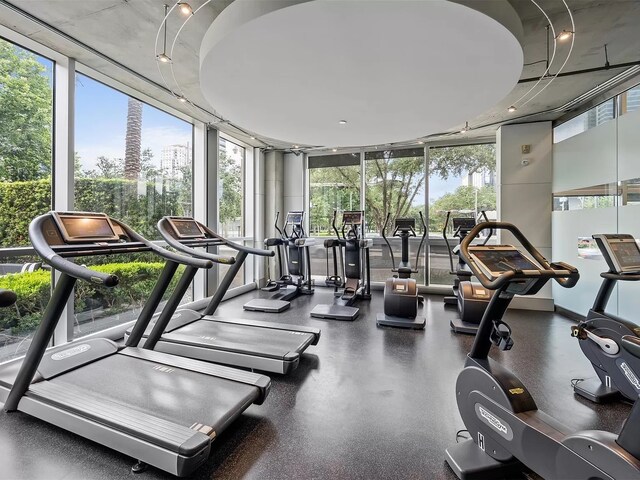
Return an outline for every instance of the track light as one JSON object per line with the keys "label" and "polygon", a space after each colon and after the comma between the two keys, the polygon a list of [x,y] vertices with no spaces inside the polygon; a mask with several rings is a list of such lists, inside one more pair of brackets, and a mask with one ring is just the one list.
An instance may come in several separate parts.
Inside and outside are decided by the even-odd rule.
{"label": "track light", "polygon": [[298,149],[301,147],[299,145],[293,145],[293,147],[291,148]]}
{"label": "track light", "polygon": [[170,57],[164,53],[160,53],[162,54],[158,54],[156,57],[157,60],[163,63],[171,63],[172,61]]}
{"label": "track light", "polygon": [[562,41],[568,40],[573,34],[574,36],[574,32],[569,30],[562,30],[556,37],[557,40]]}
{"label": "track light", "polygon": [[426,142],[423,141],[418,141],[418,144],[422,145]]}
{"label": "track light", "polygon": [[187,98],[185,96],[181,95],[179,95],[178,97],[177,95],[177,99],[182,103],[186,103],[187,102]]}
{"label": "track light", "polygon": [[460,133],[465,133],[469,131],[470,129],[468,122],[465,122],[465,126],[460,130]]}
{"label": "track light", "polygon": [[347,123],[347,121],[345,120],[340,120],[338,123],[341,125],[346,125]]}
{"label": "track light", "polygon": [[186,16],[191,15],[193,14],[193,10],[191,6],[188,3],[184,2],[178,2],[177,6],[180,12],[181,13]]}
{"label": "track light", "polygon": [[337,152],[337,148],[333,148],[332,151],[333,152]]}
{"label": "track light", "polygon": [[250,139],[255,140],[256,138],[254,136],[250,136]]}
{"label": "track light", "polygon": [[512,105],[513,106],[508,107],[507,111],[510,113],[512,113],[516,111],[517,109],[516,107]]}

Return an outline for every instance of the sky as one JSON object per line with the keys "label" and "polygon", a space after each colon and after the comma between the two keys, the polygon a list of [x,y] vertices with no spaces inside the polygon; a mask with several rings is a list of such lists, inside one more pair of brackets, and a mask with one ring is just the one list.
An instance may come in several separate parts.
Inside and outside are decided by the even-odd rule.
{"label": "sky", "polygon": [[[84,169],[94,169],[98,156],[104,156],[111,158],[124,158],[128,96],[94,80],[78,73],[76,81],[76,115],[75,150],[79,155]],[[160,168],[162,146],[192,143],[192,128],[190,124],[146,104],[143,104],[142,125],[142,149],[150,148],[153,154],[153,162]]]}

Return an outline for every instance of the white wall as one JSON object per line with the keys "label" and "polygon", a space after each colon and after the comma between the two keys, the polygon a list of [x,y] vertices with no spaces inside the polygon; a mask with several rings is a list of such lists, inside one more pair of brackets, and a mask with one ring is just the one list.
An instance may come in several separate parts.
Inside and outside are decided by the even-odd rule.
{"label": "white wall", "polygon": [[[498,171],[498,208],[501,220],[516,225],[530,241],[545,257],[550,258],[552,244],[551,231],[552,155],[552,131],[550,121],[533,123],[503,126],[498,130],[496,138],[496,148]],[[547,284],[537,295],[528,297],[516,297],[512,304],[514,308],[545,310],[553,310],[553,302],[551,286]],[[502,234],[499,240],[503,243],[516,243],[514,238],[509,234]],[[522,145],[530,145],[530,153],[522,154]],[[528,165],[523,165],[523,159]]]}
{"label": "white wall", "polygon": [[283,193],[284,196],[283,207],[283,213],[294,210],[307,210],[304,204],[304,157],[302,154],[298,155],[291,153],[284,154],[283,165],[284,174]]}

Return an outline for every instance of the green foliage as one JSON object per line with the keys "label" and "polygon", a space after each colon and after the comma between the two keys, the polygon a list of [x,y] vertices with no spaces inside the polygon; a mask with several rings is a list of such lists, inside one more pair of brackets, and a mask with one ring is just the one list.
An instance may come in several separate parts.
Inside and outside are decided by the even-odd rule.
{"label": "green foliage", "polygon": [[[165,264],[156,262],[130,262],[128,263],[114,263],[90,267],[94,270],[117,275],[120,281],[118,286],[111,288],[98,287],[93,284],[81,281],[76,283],[75,292],[75,309],[76,313],[88,310],[100,310],[99,316],[103,317],[142,306],[148,298]],[[13,290],[19,296],[16,305],[3,310],[0,319],[0,330],[11,329],[13,334],[32,332],[39,324],[50,295],[51,283],[51,273],[45,269],[33,272],[11,274],[0,277],[0,288]],[[172,291],[185,268],[181,266],[173,279],[165,297]]]}
{"label": "green foliage", "polygon": [[496,210],[496,196],[495,187],[491,186],[486,186],[478,189],[472,186],[460,186],[454,192],[443,195],[432,204],[429,209],[430,215],[429,214],[430,231],[441,231],[444,226],[447,211],[456,211],[466,210],[474,213],[483,210],[488,211],[492,211]]}
{"label": "green foliage", "polygon": [[313,235],[334,235],[331,225],[332,216],[335,209],[342,210],[358,210],[360,201],[359,189],[359,166],[349,166],[329,169],[309,169],[310,196],[311,200],[310,217],[310,223]]}
{"label": "green foliage", "polygon": [[478,144],[476,145],[457,146],[434,148],[429,149],[429,162],[431,175],[436,175],[445,180],[451,176],[456,177],[466,174],[470,174],[482,171],[495,171],[496,165],[495,154],[495,144]]}
{"label": "green foliage", "polygon": [[50,210],[51,200],[51,179],[17,182],[0,182],[0,246],[25,246],[29,244],[28,227],[32,219]]}
{"label": "green foliage", "polygon": [[219,202],[219,223],[228,227],[227,224],[241,218],[242,214],[243,199],[242,176],[242,166],[240,162],[237,162],[232,158],[221,151],[219,158],[219,170],[218,168],[219,179],[218,184],[222,191]]}
{"label": "green foliage", "polygon": [[23,181],[40,179],[49,176],[51,171],[52,119],[52,99],[53,95],[49,77],[44,66],[38,62],[36,55],[0,39],[0,181]]}

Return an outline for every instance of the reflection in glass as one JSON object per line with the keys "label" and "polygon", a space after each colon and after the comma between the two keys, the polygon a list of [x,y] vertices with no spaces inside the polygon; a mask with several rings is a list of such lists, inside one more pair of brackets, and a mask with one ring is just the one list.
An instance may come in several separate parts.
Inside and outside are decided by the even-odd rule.
{"label": "reflection in glass", "polygon": [[[618,201],[618,198],[625,189],[624,187],[620,187],[615,183],[610,183],[553,193],[553,211],[558,211],[581,210],[602,208],[615,207]],[[637,198],[636,188],[626,188],[627,191],[631,191],[632,198]]]}

